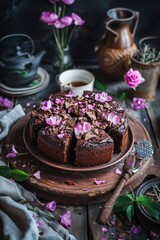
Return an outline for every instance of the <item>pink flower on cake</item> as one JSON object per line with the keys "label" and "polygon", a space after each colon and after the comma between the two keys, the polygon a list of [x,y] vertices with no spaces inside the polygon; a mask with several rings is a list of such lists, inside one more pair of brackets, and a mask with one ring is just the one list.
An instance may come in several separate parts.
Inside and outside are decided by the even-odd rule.
{"label": "pink flower on cake", "polygon": [[81,123],[77,123],[76,127],[74,129],[75,135],[80,135],[83,131],[83,127]]}
{"label": "pink flower on cake", "polygon": [[58,116],[50,116],[50,117],[46,119],[46,123],[50,126],[58,126],[61,122],[62,118]]}
{"label": "pink flower on cake", "polygon": [[146,108],[146,103],[145,99],[141,98],[133,98],[131,105],[131,109],[132,108],[137,111],[141,109]]}
{"label": "pink flower on cake", "polygon": [[77,123],[76,127],[74,129],[75,135],[77,135],[77,136],[81,134],[86,133],[91,131],[91,124],[89,122],[86,122],[82,123]]}
{"label": "pink flower on cake", "polygon": [[87,122],[84,122],[83,125],[83,131],[85,132],[89,132],[91,129],[91,124]]}
{"label": "pink flower on cake", "polygon": [[104,92],[100,93],[96,93],[95,96],[95,100],[103,103],[106,102],[108,102],[112,100],[112,98],[109,94],[108,96],[108,93]]}
{"label": "pink flower on cake", "polygon": [[56,136],[61,139],[62,138],[63,138],[65,134],[66,133],[62,132]]}
{"label": "pink flower on cake", "polygon": [[67,211],[64,215],[60,216],[60,223],[64,226],[68,228],[71,226],[71,212],[69,211]]}
{"label": "pink flower on cake", "polygon": [[120,123],[120,119],[117,115],[113,113],[109,113],[107,119],[107,120],[111,122],[115,125],[116,125]]}
{"label": "pink flower on cake", "polygon": [[129,69],[129,70],[124,77],[125,80],[128,86],[128,87],[133,88],[135,89],[138,85],[144,82],[145,80],[141,75],[141,73],[137,70]]}
{"label": "pink flower on cake", "polygon": [[56,98],[55,101],[56,104],[63,104],[64,103],[64,99]]}
{"label": "pink flower on cake", "polygon": [[46,101],[46,100],[42,102],[41,105],[41,109],[45,111],[50,109],[52,106],[52,104],[51,100]]}

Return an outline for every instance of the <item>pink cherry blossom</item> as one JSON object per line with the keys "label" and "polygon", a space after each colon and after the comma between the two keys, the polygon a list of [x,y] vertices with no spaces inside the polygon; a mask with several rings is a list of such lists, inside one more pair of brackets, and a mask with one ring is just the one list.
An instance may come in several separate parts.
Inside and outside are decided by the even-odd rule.
{"label": "pink cherry blossom", "polygon": [[76,127],[74,129],[75,135],[77,135],[77,136],[81,134],[86,133],[91,131],[92,126],[89,122],[86,122],[82,123],[77,123]]}
{"label": "pink cherry blossom", "polygon": [[69,211],[67,211],[64,215],[60,216],[60,223],[64,226],[68,228],[71,226],[71,212]]}
{"label": "pink cherry blossom", "polygon": [[132,108],[137,111],[142,109],[145,108],[146,108],[146,103],[145,99],[141,98],[133,98],[131,105],[131,109]]}
{"label": "pink cherry blossom", "polygon": [[85,132],[89,132],[91,129],[91,124],[87,122],[84,122],[83,125],[83,131]]}
{"label": "pink cherry blossom", "polygon": [[85,20],[84,20],[79,16],[75,13],[72,13],[71,15],[75,25],[80,26],[84,24],[85,22]]}
{"label": "pink cherry blossom", "polygon": [[128,87],[132,88],[136,88],[139,84],[143,83],[145,80],[141,75],[141,73],[137,70],[133,70],[132,68],[130,69],[129,70],[124,77],[126,84],[127,82]]}
{"label": "pink cherry blossom", "polygon": [[50,211],[54,212],[56,208],[56,202],[54,201],[50,201],[52,202],[49,202],[45,204],[45,208]]}
{"label": "pink cherry blossom", "polygon": [[118,116],[114,113],[109,113],[107,119],[107,120],[111,122],[115,125],[119,124],[120,120],[119,116]]}
{"label": "pink cherry blossom", "polygon": [[64,103],[64,99],[58,98],[56,98],[55,101],[56,104],[63,104]]}
{"label": "pink cherry blossom", "polygon": [[82,123],[77,123],[76,127],[74,129],[75,135],[77,135],[77,136],[81,134],[83,132],[83,128]]}
{"label": "pink cherry blossom", "polygon": [[94,108],[94,105],[90,104],[88,104],[88,108],[91,110],[95,109]]}
{"label": "pink cherry blossom", "polygon": [[57,126],[61,123],[62,119],[61,117],[57,116],[50,116],[50,117],[46,119],[46,123],[50,126]]}
{"label": "pink cherry blossom", "polygon": [[45,111],[50,109],[52,107],[52,103],[51,100],[46,101],[48,100],[46,100],[42,102],[41,105],[41,109]]}
{"label": "pink cherry blossom", "polygon": [[106,102],[108,102],[112,100],[112,98],[109,94],[108,96],[108,93],[104,92],[100,93],[96,93],[95,96],[95,100],[103,103]]}

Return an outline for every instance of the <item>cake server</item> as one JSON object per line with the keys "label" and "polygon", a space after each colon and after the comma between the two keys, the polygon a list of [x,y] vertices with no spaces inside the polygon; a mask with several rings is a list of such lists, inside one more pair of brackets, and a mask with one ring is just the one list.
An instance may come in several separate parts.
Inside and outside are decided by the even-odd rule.
{"label": "cake server", "polygon": [[143,160],[147,160],[153,155],[153,151],[152,144],[146,140],[142,140],[138,142],[137,142],[128,157],[126,158],[123,170],[123,174],[118,184],[115,188],[112,195],[111,196],[103,206],[100,211],[97,218],[97,222],[100,224],[106,224],[108,221],[110,216],[113,209],[114,204],[117,198],[120,194],[125,184],[131,175],[139,170],[140,167],[135,167],[136,163],[136,160],[141,159],[139,160],[145,159]]}

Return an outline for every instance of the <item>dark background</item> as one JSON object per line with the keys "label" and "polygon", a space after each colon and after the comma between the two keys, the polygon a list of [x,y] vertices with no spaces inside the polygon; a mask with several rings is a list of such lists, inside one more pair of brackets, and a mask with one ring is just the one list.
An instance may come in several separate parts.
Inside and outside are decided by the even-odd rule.
{"label": "dark background", "polygon": [[[140,12],[140,17],[138,27],[135,36],[135,41],[137,45],[141,38],[147,36],[160,36],[160,0],[154,0],[150,1],[142,0],[75,0],[74,4],[68,7],[70,12],[74,11],[86,20],[85,26],[84,24],[77,35],[75,35],[71,43],[71,51],[74,61],[97,62],[97,57],[93,50],[95,46],[105,30],[104,24],[106,17],[106,11],[111,8],[120,7],[125,7]],[[39,19],[41,12],[47,10],[51,10],[52,5],[46,0],[0,0],[0,37],[4,36],[11,33],[24,33],[30,35],[33,39],[37,50],[41,49],[45,49],[47,52],[43,60],[49,62],[52,58],[52,53],[54,53],[53,42],[54,38],[52,34],[51,28],[41,23]]]}

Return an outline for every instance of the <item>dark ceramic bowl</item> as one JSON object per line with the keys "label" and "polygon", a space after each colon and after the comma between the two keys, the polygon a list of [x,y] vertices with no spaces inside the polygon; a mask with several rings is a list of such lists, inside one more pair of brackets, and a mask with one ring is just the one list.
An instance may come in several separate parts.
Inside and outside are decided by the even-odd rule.
{"label": "dark ceramic bowl", "polygon": [[[136,215],[140,223],[143,227],[149,231],[153,231],[157,233],[160,233],[160,221],[157,220],[151,217],[147,211],[143,206],[137,205],[136,206]],[[160,187],[160,178],[154,178],[146,181],[141,185],[140,186],[136,192],[136,196],[143,195],[149,191],[151,191],[153,185],[156,185]]]}

